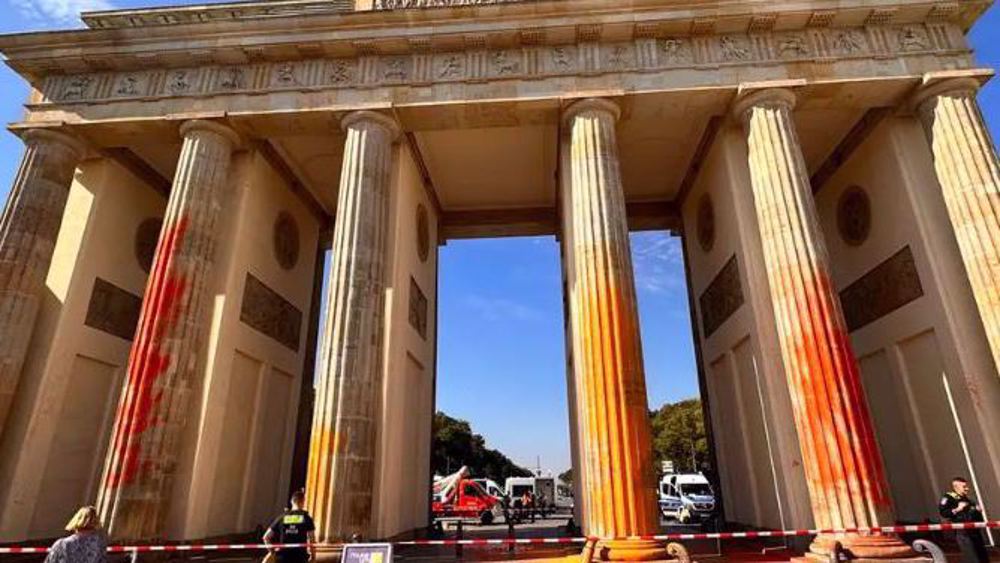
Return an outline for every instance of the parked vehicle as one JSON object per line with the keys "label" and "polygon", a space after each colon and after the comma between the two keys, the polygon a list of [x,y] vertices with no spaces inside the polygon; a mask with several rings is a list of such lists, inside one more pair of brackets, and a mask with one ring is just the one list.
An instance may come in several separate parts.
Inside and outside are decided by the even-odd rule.
{"label": "parked vehicle", "polygon": [[556,486],[554,477],[546,477],[536,476],[534,477],[511,477],[506,479],[505,486],[505,493],[515,508],[521,508],[521,499],[525,492],[531,492],[534,496],[537,503],[536,507],[544,516],[555,507],[556,499]]}
{"label": "parked vehicle", "polygon": [[469,479],[469,472],[467,467],[463,467],[454,474],[444,477],[435,477],[432,507],[432,513],[435,518],[455,517],[460,518],[475,518],[485,525],[492,524],[497,516],[502,514],[501,499],[490,494],[484,487],[474,480]]}
{"label": "parked vehicle", "polygon": [[501,486],[491,479],[485,478],[472,479],[481,486],[486,492],[495,497],[503,499],[506,494],[504,490]]}
{"label": "parked vehicle", "polygon": [[537,503],[539,499],[543,499],[536,508],[545,509],[549,509],[555,506],[556,496],[556,481],[554,477],[508,477],[505,483],[504,491],[515,507],[519,507],[521,500],[525,492],[531,492],[535,497]]}
{"label": "parked vehicle", "polygon": [[664,517],[675,519],[681,523],[700,522],[710,519],[715,513],[716,505],[714,492],[708,480],[701,473],[695,474],[670,474],[664,475],[660,482],[659,499],[660,510]]}

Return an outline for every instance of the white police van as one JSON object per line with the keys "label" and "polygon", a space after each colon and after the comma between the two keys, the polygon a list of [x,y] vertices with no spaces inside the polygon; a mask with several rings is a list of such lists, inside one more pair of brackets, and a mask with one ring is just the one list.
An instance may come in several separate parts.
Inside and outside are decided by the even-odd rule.
{"label": "white police van", "polygon": [[660,510],[664,517],[674,519],[681,523],[700,522],[710,519],[714,515],[716,506],[714,492],[708,480],[701,474],[671,474],[663,475],[660,482],[659,493],[659,504]]}

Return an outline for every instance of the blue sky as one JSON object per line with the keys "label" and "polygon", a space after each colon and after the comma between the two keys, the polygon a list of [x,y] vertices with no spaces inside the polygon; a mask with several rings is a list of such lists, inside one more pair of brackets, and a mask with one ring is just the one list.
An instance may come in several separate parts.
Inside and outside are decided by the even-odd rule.
{"label": "blue sky", "polygon": [[[445,412],[466,419],[495,446],[531,468],[540,455],[542,467],[561,472],[569,463],[562,305],[558,247],[553,237],[472,241],[454,241],[441,249],[438,405]],[[679,241],[659,232],[632,235],[650,405],[656,407],[663,403],[698,395]],[[205,0],[164,2],[141,0],[0,0],[0,33],[80,26],[76,14],[82,10],[201,3]],[[996,69],[1000,64],[1000,8],[993,6],[970,34],[980,62]],[[0,120],[7,123],[19,120],[28,87],[5,66],[0,69]],[[22,144],[11,134],[0,133],[0,196],[5,200],[22,151]],[[980,102],[995,140],[1000,124],[1000,81],[993,81],[980,93]]]}

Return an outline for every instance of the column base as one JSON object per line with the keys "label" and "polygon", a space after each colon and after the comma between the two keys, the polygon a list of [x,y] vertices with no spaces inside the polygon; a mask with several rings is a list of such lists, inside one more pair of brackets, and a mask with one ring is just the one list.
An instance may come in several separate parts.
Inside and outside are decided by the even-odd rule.
{"label": "column base", "polygon": [[850,560],[859,562],[870,561],[927,561],[927,558],[922,557],[896,535],[827,534],[823,534],[816,537],[810,546],[810,552],[800,559],[804,561],[808,560],[814,563],[819,560],[826,562],[837,543],[840,543],[843,552]]}
{"label": "column base", "polygon": [[311,560],[315,563],[335,563],[340,561],[343,550],[343,547],[339,545],[316,545],[315,557]]}
{"label": "column base", "polygon": [[[930,563],[933,559],[916,554],[912,557],[906,558],[849,558],[850,563]],[[829,563],[829,556],[825,556],[813,553],[807,553],[806,555],[798,557],[794,557],[789,560],[793,563]]]}
{"label": "column base", "polygon": [[608,540],[598,542],[594,550],[593,559],[600,561],[661,561],[671,558],[660,542],[649,540]]}

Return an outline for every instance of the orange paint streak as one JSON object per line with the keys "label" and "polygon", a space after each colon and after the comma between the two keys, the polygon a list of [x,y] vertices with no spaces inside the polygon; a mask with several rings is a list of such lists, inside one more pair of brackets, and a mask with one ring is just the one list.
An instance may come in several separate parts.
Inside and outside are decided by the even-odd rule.
{"label": "orange paint streak", "polygon": [[[584,387],[588,430],[585,435],[592,441],[585,445],[588,457],[597,471],[587,482],[588,493],[593,503],[589,518],[592,533],[617,537],[653,533],[657,528],[655,507],[644,472],[651,468],[651,438],[648,424],[639,335],[634,299],[624,295],[616,276],[603,270],[607,267],[601,259],[586,260],[592,268],[590,279],[599,281],[594,285],[582,284],[576,300],[582,335],[582,364],[584,368]],[[577,248],[577,256],[591,258],[596,253]]]}
{"label": "orange paint streak", "polygon": [[795,294],[797,307],[789,312],[798,326],[790,325],[791,331],[782,335],[791,348],[792,363],[789,367],[798,416],[804,423],[799,430],[813,447],[802,448],[807,461],[807,475],[818,501],[814,510],[818,523],[836,526],[861,526],[882,524],[880,515],[891,513],[891,502],[888,496],[885,475],[866,402],[862,392],[858,367],[838,310],[832,299],[833,291],[828,277],[821,272],[809,274],[799,271],[803,283]]}
{"label": "orange paint streak", "polygon": [[328,428],[314,426],[311,439],[309,463],[307,478],[307,503],[317,521],[325,521],[327,516],[327,494],[330,488],[326,485],[329,478],[328,466],[333,454],[334,449],[329,447],[332,432]]}

